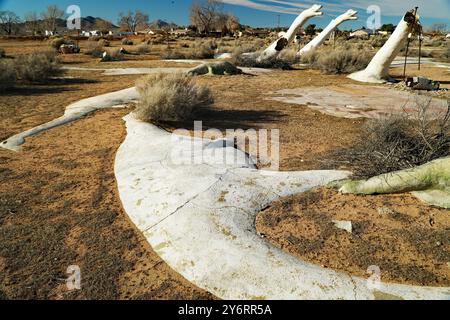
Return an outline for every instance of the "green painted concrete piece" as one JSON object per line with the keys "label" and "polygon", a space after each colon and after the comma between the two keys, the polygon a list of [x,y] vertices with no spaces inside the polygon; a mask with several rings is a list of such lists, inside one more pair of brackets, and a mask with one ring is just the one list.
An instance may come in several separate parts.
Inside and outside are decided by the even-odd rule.
{"label": "green painted concrete piece", "polygon": [[238,68],[229,62],[225,61],[221,62],[212,62],[203,64],[189,71],[189,74],[194,76],[201,75],[233,75],[242,74],[242,70]]}
{"label": "green painted concrete piece", "polygon": [[391,193],[410,192],[416,197],[429,204],[436,206],[450,209],[450,157],[438,159],[418,167],[385,174],[371,178],[367,180],[351,181],[344,182],[339,191],[343,193],[364,194],[384,194]]}

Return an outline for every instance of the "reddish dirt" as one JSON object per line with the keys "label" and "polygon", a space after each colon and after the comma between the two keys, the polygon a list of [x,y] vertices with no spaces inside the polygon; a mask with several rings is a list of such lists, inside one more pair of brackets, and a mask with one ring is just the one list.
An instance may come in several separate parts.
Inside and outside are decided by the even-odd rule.
{"label": "reddish dirt", "polygon": [[[411,195],[405,194],[370,196],[342,195],[331,189],[321,188],[277,201],[259,214],[256,221],[258,232],[264,235],[271,243],[300,258],[328,268],[342,271],[368,278],[367,269],[374,264],[380,268],[382,281],[431,286],[450,286],[450,227],[449,210],[434,208],[420,202]],[[352,221],[353,227],[352,233],[339,229],[334,225],[333,220]]]}

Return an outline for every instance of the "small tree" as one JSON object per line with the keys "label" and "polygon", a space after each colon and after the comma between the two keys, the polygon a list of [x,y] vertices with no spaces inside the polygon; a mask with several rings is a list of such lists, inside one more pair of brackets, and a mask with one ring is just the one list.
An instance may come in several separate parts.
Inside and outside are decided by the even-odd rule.
{"label": "small tree", "polygon": [[136,12],[128,11],[128,13],[127,14],[121,13],[119,15],[119,24],[122,29],[131,32],[135,32],[139,28],[144,28],[148,25],[149,17],[149,16],[145,14],[141,11],[137,10]]}
{"label": "small tree", "polygon": [[380,31],[385,31],[391,33],[393,33],[394,32],[396,27],[391,23],[389,24],[384,24],[381,26]]}
{"label": "small tree", "polygon": [[312,24],[308,25],[305,29],[305,34],[309,36],[314,36],[316,33],[316,26],[315,24]]}
{"label": "small tree", "polygon": [[33,34],[34,35],[39,31],[40,25],[39,19],[37,13],[35,12],[31,12],[25,15],[25,22],[26,30]]}
{"label": "small tree", "polygon": [[49,5],[46,11],[41,13],[42,18],[44,21],[44,25],[47,31],[48,30],[54,32],[56,31],[57,24],[57,20],[63,18],[64,16],[64,11],[59,9],[56,5]]}
{"label": "small tree", "polygon": [[436,23],[432,25],[430,29],[431,32],[437,34],[443,34],[447,31],[447,27],[448,27],[446,23]]}
{"label": "small tree", "polygon": [[0,11],[0,24],[1,30],[7,34],[7,35],[11,35],[12,33],[15,29],[17,25],[20,21],[20,18],[13,12],[9,11]]}
{"label": "small tree", "polygon": [[223,20],[221,19],[223,4],[221,1],[213,0],[203,0],[201,1],[197,1],[192,4],[190,8],[190,20],[191,24],[195,26],[199,32],[208,33],[213,30],[219,20]]}

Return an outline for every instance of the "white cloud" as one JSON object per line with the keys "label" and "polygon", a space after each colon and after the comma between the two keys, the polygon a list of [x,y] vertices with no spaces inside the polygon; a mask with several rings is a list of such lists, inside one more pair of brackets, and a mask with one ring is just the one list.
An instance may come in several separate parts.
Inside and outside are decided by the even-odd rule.
{"label": "white cloud", "polygon": [[298,14],[304,9],[309,7],[313,4],[322,4],[324,7],[323,11],[326,13],[336,13],[343,12],[351,8],[356,9],[360,9],[361,13],[365,12],[368,6],[372,5],[376,5],[380,6],[383,16],[402,16],[407,11],[419,5],[419,12],[423,18],[434,18],[448,20],[450,19],[450,0],[351,0],[347,1],[341,0],[336,0],[332,3],[324,0],[304,0],[300,1],[292,0],[222,0],[224,3],[252,8],[258,10],[281,13]]}

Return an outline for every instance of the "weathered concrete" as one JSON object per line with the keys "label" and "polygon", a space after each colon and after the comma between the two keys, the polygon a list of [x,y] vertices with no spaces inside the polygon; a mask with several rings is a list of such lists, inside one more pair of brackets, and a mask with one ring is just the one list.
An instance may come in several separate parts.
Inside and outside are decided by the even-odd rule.
{"label": "weathered concrete", "polygon": [[[353,119],[358,118],[376,118],[385,117],[394,114],[413,113],[417,113],[417,101],[423,99],[414,93],[388,88],[384,86],[350,85],[342,85],[338,86],[318,87],[304,87],[293,89],[286,89],[271,93],[268,99],[293,104],[304,105],[312,109],[328,115]],[[447,110],[447,103],[444,99],[432,98],[430,108],[431,113],[439,114]]]}
{"label": "weathered concrete", "polygon": [[381,283],[379,288],[370,289],[365,280],[301,261],[267,243],[255,231],[255,216],[262,209],[278,198],[307,190],[347,176],[347,171],[269,172],[256,170],[247,155],[233,148],[233,143],[217,143],[211,140],[172,135],[148,123],[141,122],[126,116],[127,136],[117,152],[115,170],[120,196],[126,212],[155,250],[170,266],[188,280],[221,298],[228,299],[372,299],[387,296],[399,299],[445,299],[450,297],[449,288],[435,288]]}
{"label": "weathered concrete", "polygon": [[1,142],[0,147],[16,151],[20,151],[20,146],[24,143],[26,138],[50,129],[79,119],[86,115],[99,109],[110,108],[115,107],[119,108],[132,101],[137,100],[139,96],[137,91],[133,88],[126,89],[89,98],[81,100],[68,106],[65,111],[64,115],[51,121],[15,135]]}
{"label": "weathered concrete", "polygon": [[336,18],[331,21],[325,29],[310,42],[303,48],[298,52],[299,57],[300,56],[312,50],[314,50],[326,41],[337,27],[344,22],[350,20],[358,20],[357,14],[358,12],[354,10],[348,10],[348,11]]}
{"label": "weathered concrete", "polygon": [[188,71],[188,74],[196,76],[201,75],[234,75],[241,74],[244,72],[235,66],[231,63],[226,61],[220,62],[210,62],[203,64]]}
{"label": "weathered concrete", "polygon": [[261,54],[257,59],[258,62],[262,62],[262,61],[276,57],[287,45],[293,41],[298,30],[307,21],[311,18],[317,16],[321,16],[323,13],[319,11],[322,9],[322,5],[313,5],[312,7],[302,12],[294,21],[287,32],[280,34],[280,37],[274,42],[265,50]]}
{"label": "weathered concrete", "polygon": [[407,40],[409,34],[413,31],[414,25],[418,23],[419,19],[418,15],[414,16],[414,13],[408,12],[402,19],[393,33],[383,47],[379,50],[366,69],[352,74],[348,76],[351,79],[362,82],[375,83],[383,83],[390,80],[389,73],[389,67],[397,56]]}
{"label": "weathered concrete", "polygon": [[432,205],[450,209],[450,157],[436,160],[415,168],[395,172],[381,175],[367,180],[363,180],[346,182],[339,190],[343,193],[368,194],[380,194],[404,192],[410,192],[419,199]]}

